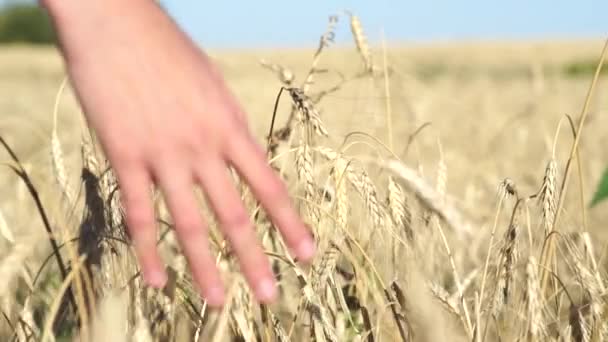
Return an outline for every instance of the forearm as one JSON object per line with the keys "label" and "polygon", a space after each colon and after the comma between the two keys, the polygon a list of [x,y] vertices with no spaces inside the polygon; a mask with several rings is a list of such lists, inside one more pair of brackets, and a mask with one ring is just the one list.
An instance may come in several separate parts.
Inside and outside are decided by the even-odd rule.
{"label": "forearm", "polygon": [[158,18],[163,15],[163,11],[154,0],[131,0],[127,1],[121,0],[86,1],[76,0],[40,0],[41,5],[46,8],[50,15],[58,26],[62,28],[66,25],[78,24],[101,25],[117,20],[127,22],[144,18],[151,19],[154,17]]}
{"label": "forearm", "polygon": [[122,46],[129,48],[135,44],[144,45],[152,39],[158,40],[169,34],[173,34],[177,27],[154,0],[105,0],[101,1],[63,0],[41,0],[41,4],[47,9],[57,32],[62,51],[69,61],[77,57],[82,49],[95,50],[111,47],[115,48]]}

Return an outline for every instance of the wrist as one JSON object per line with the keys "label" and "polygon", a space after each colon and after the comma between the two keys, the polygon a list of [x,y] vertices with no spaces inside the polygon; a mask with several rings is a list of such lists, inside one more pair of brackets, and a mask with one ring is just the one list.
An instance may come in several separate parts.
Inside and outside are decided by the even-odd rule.
{"label": "wrist", "polygon": [[70,8],[72,4],[68,1],[56,0],[39,0],[39,4],[44,7],[51,18],[56,22],[63,16],[67,15],[66,11]]}
{"label": "wrist", "polygon": [[118,45],[129,46],[133,44],[135,39],[140,44],[147,40],[147,33],[158,31],[171,22],[154,0],[109,0],[99,1],[91,0],[87,1],[77,0],[40,0],[40,4],[46,8],[52,20],[59,37],[59,41],[65,56],[70,60],[77,55],[81,55],[83,50],[112,49]]}

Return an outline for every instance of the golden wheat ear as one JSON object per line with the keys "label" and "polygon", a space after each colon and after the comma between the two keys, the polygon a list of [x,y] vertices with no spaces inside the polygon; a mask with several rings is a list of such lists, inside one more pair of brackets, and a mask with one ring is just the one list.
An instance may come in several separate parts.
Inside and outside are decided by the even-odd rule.
{"label": "golden wheat ear", "polygon": [[544,236],[546,236],[549,232],[552,229],[556,213],[557,188],[557,164],[553,156],[547,164],[540,192],[539,201],[542,207],[542,214],[544,230]]}
{"label": "golden wheat ear", "polygon": [[538,276],[538,264],[534,256],[529,256],[526,268],[526,304],[528,319],[528,334],[534,339],[543,339],[546,337],[545,322],[543,310],[542,296],[540,292],[540,284]]}
{"label": "golden wheat ear", "polygon": [[363,26],[358,16],[349,11],[345,11],[350,18],[350,26],[352,35],[358,52],[364,64],[365,72],[373,72],[374,68],[371,51],[367,38],[364,32]]}
{"label": "golden wheat ear", "polygon": [[74,204],[74,198],[65,166],[63,150],[58,135],[58,116],[60,100],[65,90],[68,81],[66,77],[62,82],[56,96],[53,113],[53,123],[51,141],[51,157],[53,169],[56,181],[60,188],[64,197],[68,204],[68,208]]}

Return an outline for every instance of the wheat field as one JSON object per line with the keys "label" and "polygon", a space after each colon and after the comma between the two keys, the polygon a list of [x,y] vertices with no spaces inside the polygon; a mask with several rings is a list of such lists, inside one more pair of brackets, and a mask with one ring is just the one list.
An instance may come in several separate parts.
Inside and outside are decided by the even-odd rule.
{"label": "wheat field", "polygon": [[[228,285],[230,301],[222,311],[210,311],[195,292],[160,196],[157,200],[160,246],[171,274],[167,287],[160,292],[145,288],[141,281],[125,232],[117,189],[113,175],[89,131],[68,84],[62,92],[65,73],[56,49],[9,45],[0,49],[0,136],[6,144],[1,155],[0,246],[1,303],[0,336],[3,341],[455,341],[608,341],[606,234],[607,207],[587,208],[607,159],[604,147],[608,144],[608,85],[602,72],[589,98],[588,94],[604,43],[601,39],[582,41],[496,42],[416,44],[384,47],[380,42],[367,43],[356,17],[331,22],[317,49],[210,51],[249,115],[251,128],[269,152],[269,161],[285,179],[305,221],[312,226],[320,250],[312,265],[300,265],[287,254],[278,236],[245,187],[239,187],[280,281],[282,299],[272,306],[259,306],[251,297],[220,234],[213,234],[212,245]],[[336,46],[332,43],[333,30],[353,31],[353,44]],[[273,114],[277,115],[271,140],[267,140]],[[575,131],[583,129],[573,151]]]}

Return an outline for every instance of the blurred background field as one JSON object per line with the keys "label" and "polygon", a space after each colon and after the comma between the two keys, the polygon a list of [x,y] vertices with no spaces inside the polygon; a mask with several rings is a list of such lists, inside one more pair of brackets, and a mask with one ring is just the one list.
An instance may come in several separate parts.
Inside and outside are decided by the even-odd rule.
{"label": "blurred background field", "polygon": [[[438,158],[437,137],[442,142],[449,173],[448,190],[475,219],[487,219],[495,208],[484,204],[492,203],[497,185],[507,176],[528,189],[537,186],[551,152],[552,143],[559,120],[566,114],[578,117],[603,43],[594,41],[479,43],[460,43],[389,48],[387,54],[391,70],[391,100],[394,113],[395,152],[403,151],[409,135],[426,122],[432,123],[432,128],[418,138],[419,150],[404,157],[414,164],[420,162],[428,177],[433,177]],[[50,160],[49,147],[55,97],[65,74],[60,56],[53,47],[4,46],[0,55],[0,107],[4,114],[0,123],[3,134],[15,149],[40,177],[47,178]],[[231,87],[241,101],[250,117],[250,124],[262,142],[269,128],[273,104],[281,84],[274,73],[262,67],[259,60],[279,62],[297,75],[304,75],[314,50],[293,49],[282,51],[209,51],[223,69]],[[357,80],[348,83],[339,91],[326,97],[321,108],[334,144],[339,144],[348,132],[363,131],[386,141],[386,129],[383,85],[381,81]],[[591,196],[602,172],[608,135],[608,100],[605,96],[605,83],[602,77],[581,145],[586,195]],[[59,123],[60,138],[76,174],[82,123],[78,104],[70,93],[60,102]],[[338,72],[351,73],[362,66],[355,49],[340,46],[326,52],[321,67]],[[557,152],[562,161],[568,156],[570,140],[568,130],[563,130]],[[339,76],[329,73],[317,77],[317,83],[327,87],[339,81]],[[23,210],[15,217],[27,217],[28,209],[9,200],[4,211]],[[592,225],[600,225],[604,210],[589,211]],[[11,194],[15,179],[8,182],[4,173],[6,194]],[[571,213],[571,220],[579,220]]]}

